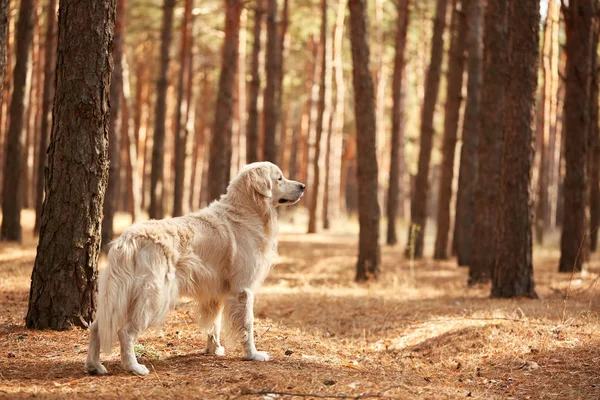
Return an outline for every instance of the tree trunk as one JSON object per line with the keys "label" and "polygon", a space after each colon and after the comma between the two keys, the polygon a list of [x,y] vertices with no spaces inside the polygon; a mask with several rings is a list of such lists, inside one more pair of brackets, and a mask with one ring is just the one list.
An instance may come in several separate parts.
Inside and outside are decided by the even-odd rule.
{"label": "tree trunk", "polygon": [[20,4],[19,17],[16,27],[15,38],[16,60],[13,78],[13,90],[9,113],[10,117],[9,126],[6,139],[2,206],[3,216],[0,237],[0,241],[21,241],[22,236],[21,223],[21,211],[23,203],[22,176],[23,171],[24,133],[24,117],[27,82],[30,66],[29,62],[30,54],[30,48],[33,36],[33,24],[34,0],[22,0]]}
{"label": "tree trunk", "polygon": [[[115,18],[115,0],[96,1],[93,6],[85,2],[69,0],[60,0],[58,34],[56,85],[52,132],[49,150],[48,189],[43,209],[39,243],[33,271],[26,324],[27,328],[64,330],[74,326],[87,327],[95,317],[98,262],[100,252],[101,236],[102,204],[108,177],[109,90],[111,75],[111,48]],[[81,68],[81,59],[94,68]],[[89,32],[101,32],[91,36]]]}
{"label": "tree trunk", "polygon": [[473,242],[471,262],[469,266],[469,283],[485,282],[490,279],[496,258],[498,217],[500,204],[500,188],[501,180],[500,171],[503,134],[505,121],[504,117],[506,76],[508,72],[507,16],[508,12],[507,0],[488,0],[485,16],[484,29],[484,47],[485,55],[482,66],[483,80],[481,91],[480,135],[477,144],[478,166],[475,193],[475,208],[473,228]]}
{"label": "tree trunk", "polygon": [[565,142],[565,160],[566,172],[564,180],[564,207],[561,240],[561,255],[559,265],[559,272],[581,271],[586,254],[589,247],[581,245],[586,239],[586,177],[587,135],[589,126],[590,95],[592,40],[592,28],[595,11],[595,0],[571,0],[565,14],[565,18],[567,38],[566,49],[567,56],[566,77],[566,89],[564,110],[565,118],[565,135],[569,138]]}
{"label": "tree trunk", "polygon": [[209,187],[209,202],[218,198],[225,193],[230,177],[232,146],[232,120],[234,104],[234,86],[236,73],[239,44],[239,36],[241,12],[243,8],[242,0],[225,0],[226,8],[225,31],[225,38],[222,50],[222,60],[216,108],[214,127],[210,147],[210,155],[208,175]]}
{"label": "tree trunk", "polygon": [[258,152],[259,126],[258,99],[261,85],[260,74],[260,61],[259,61],[261,42],[261,30],[264,10],[263,9],[263,0],[257,0],[254,11],[253,45],[252,50],[251,73],[251,79],[248,98],[248,118],[246,134],[246,159],[248,164],[259,160],[259,156]]}
{"label": "tree trunk", "polygon": [[48,146],[48,142],[51,126],[51,111],[54,95],[54,79],[56,59],[55,57],[56,45],[56,0],[49,0],[48,5],[46,23],[46,33],[44,51],[44,79],[42,101],[41,128],[38,151],[38,176],[36,190],[36,217],[34,229],[34,233],[39,233],[41,222],[41,214],[45,189],[45,171],[47,164],[47,159],[46,154]]}
{"label": "tree trunk", "polygon": [[341,175],[341,166],[343,154],[344,121],[345,117],[345,89],[343,63],[343,48],[344,26],[347,0],[338,0],[336,21],[334,26],[333,45],[333,61],[332,66],[334,73],[334,79],[336,91],[336,95],[333,113],[334,118],[332,128],[333,132],[331,153],[330,179],[329,202],[331,210],[328,212],[329,216],[339,216],[341,212],[342,207],[340,195]]}
{"label": "tree trunk", "polygon": [[107,246],[112,240],[114,235],[113,228],[119,194],[119,189],[121,168],[120,164],[121,154],[121,129],[122,125],[121,116],[121,98],[123,90],[123,68],[122,63],[125,34],[126,0],[117,0],[116,20],[114,30],[114,37],[112,53],[113,55],[113,67],[110,91],[110,103],[109,144],[108,148],[109,154],[109,174],[107,187],[103,205],[103,211],[104,217],[102,223],[102,248],[107,252]]}
{"label": "tree trunk", "polygon": [[9,14],[9,6],[10,0],[1,0],[0,3],[0,99],[3,99],[4,80],[7,67],[7,52],[8,36]]}
{"label": "tree trunk", "polygon": [[164,203],[163,199],[164,185],[164,163],[165,141],[166,108],[167,94],[169,83],[170,46],[172,39],[173,17],[175,4],[175,0],[164,0],[162,28],[161,33],[160,64],[159,75],[157,81],[153,139],[151,177],[149,217],[153,219],[160,219],[164,217]]}
{"label": "tree trunk", "polygon": [[[497,252],[495,266],[493,272],[492,297],[537,297],[534,288],[532,258],[532,206],[530,196],[532,161],[533,119],[535,115],[535,100],[538,74],[540,5],[539,0],[522,0],[518,2],[508,2],[508,70],[504,108],[503,144],[500,186],[500,204],[497,228]],[[495,17],[499,21],[503,14],[497,13]]]}
{"label": "tree trunk", "polygon": [[403,159],[400,154],[404,149],[404,143],[403,130],[401,129],[404,117],[404,105],[402,101],[402,96],[404,72],[406,64],[405,58],[405,54],[410,8],[410,0],[401,0],[397,6],[397,15],[394,68],[392,82],[392,98],[393,102],[392,113],[391,150],[388,191],[387,210],[387,245],[394,245],[397,243],[396,222],[396,216],[399,208],[401,185],[400,183],[404,168]]}
{"label": "tree trunk", "polygon": [[541,94],[540,107],[541,115],[537,139],[539,143],[538,150],[539,163],[537,195],[535,218],[535,239],[538,244],[543,244],[543,236],[548,223],[547,219],[548,215],[549,167],[548,162],[549,158],[550,136],[553,123],[552,114],[553,109],[552,104],[552,99],[556,91],[553,85],[556,82],[552,75],[552,54],[554,38],[553,36],[555,19],[558,12],[558,3],[555,1],[549,1],[544,30],[542,54],[542,69],[544,82]]}
{"label": "tree trunk", "polygon": [[377,279],[380,269],[379,226],[380,211],[377,199],[378,171],[376,148],[376,129],[373,84],[369,67],[369,51],[367,25],[366,0],[349,0],[350,18],[350,33],[352,54],[355,115],[357,135],[357,171],[360,231],[359,236],[359,253],[357,265],[356,281],[365,281],[371,279]]}
{"label": "tree trunk", "polygon": [[241,16],[241,28],[239,42],[239,46],[237,80],[237,112],[238,116],[237,139],[237,145],[236,171],[239,171],[246,163],[246,134],[247,118],[246,114],[247,106],[247,82],[246,69],[247,47],[247,32],[248,20],[247,11],[244,9]]}
{"label": "tree trunk", "polygon": [[278,0],[267,0],[268,4],[267,25],[266,71],[266,86],[264,94],[264,129],[263,160],[276,163],[278,150],[276,133],[280,115],[280,106],[277,101],[280,89],[279,86],[280,58],[278,54],[280,50],[278,26],[279,19],[278,12]]}
{"label": "tree trunk", "polygon": [[558,164],[556,160],[556,154],[559,147],[557,139],[560,135],[557,128],[558,124],[558,92],[560,84],[559,67],[559,14],[558,5],[551,3],[548,12],[551,18],[546,20],[546,24],[550,23],[550,33],[548,37],[550,42],[549,51],[549,70],[546,76],[549,80],[549,91],[547,100],[549,107],[548,115],[546,117],[549,128],[546,174],[548,180],[547,185],[546,215],[544,217],[545,224],[544,228],[546,230],[555,225],[555,210],[557,186],[556,172],[556,167]]}
{"label": "tree trunk", "polygon": [[464,116],[458,187],[457,206],[460,210],[460,221],[457,217],[455,224],[459,227],[456,231],[458,235],[456,251],[459,266],[467,266],[471,264],[473,245],[474,206],[478,159],[477,154],[477,144],[480,131],[480,102],[482,49],[481,30],[482,17],[481,6],[481,0],[470,0],[468,11],[469,15],[468,56],[468,68],[467,99]]}
{"label": "tree trunk", "polygon": [[317,118],[316,121],[313,166],[313,176],[309,208],[309,212],[308,233],[317,233],[317,220],[319,200],[321,200],[322,193],[320,192],[322,181],[321,177],[322,157],[321,155],[322,135],[326,118],[326,98],[328,94],[327,75],[327,71],[329,68],[329,64],[327,48],[328,44],[327,35],[327,0],[321,0],[321,26],[320,49],[321,53],[320,57],[321,65],[320,73],[319,94]]}
{"label": "tree trunk", "polygon": [[459,2],[454,0],[451,31],[451,41],[450,45],[447,78],[447,88],[444,123],[444,130],[442,146],[442,158],[437,217],[437,229],[434,253],[434,259],[443,260],[448,258],[448,248],[449,234],[451,223],[450,208],[454,176],[455,160],[455,151],[462,98],[462,92],[467,36],[467,16],[468,4],[475,0],[463,0]]}
{"label": "tree trunk", "polygon": [[560,58],[560,77],[558,85],[556,111],[557,115],[556,122],[557,145],[555,153],[555,161],[556,165],[555,169],[556,189],[556,195],[554,215],[554,227],[562,227],[563,216],[564,194],[565,158],[565,122],[564,107],[566,87],[565,79],[561,78],[566,76],[566,60],[567,58],[566,51],[562,50]]}
{"label": "tree trunk", "polygon": [[123,68],[123,133],[125,141],[125,145],[127,178],[127,191],[128,207],[131,213],[133,223],[139,218],[141,206],[140,198],[141,197],[138,166],[138,151],[137,147],[138,141],[135,134],[135,124],[131,115],[132,106],[131,105],[131,95],[130,70],[127,60],[126,53],[123,53],[122,64]]}
{"label": "tree trunk", "polygon": [[598,63],[597,56],[599,28],[597,20],[593,25],[593,38],[591,52],[591,69],[592,73],[590,93],[590,124],[588,132],[588,141],[589,151],[588,158],[589,162],[588,166],[589,172],[589,195],[590,217],[589,231],[590,239],[590,251],[593,252],[596,250],[598,234],[598,230],[600,226],[600,140],[600,126],[598,125],[599,109],[599,100]]}
{"label": "tree trunk", "polygon": [[183,121],[183,117],[187,112],[187,108],[191,106],[187,103],[185,93],[191,88],[186,88],[186,81],[187,73],[190,68],[191,56],[191,48],[190,44],[192,36],[191,25],[192,12],[193,4],[192,0],[185,0],[185,4],[181,34],[180,68],[178,74],[178,81],[177,98],[175,111],[174,130],[174,169],[175,173],[174,186],[173,215],[174,217],[183,215],[184,190],[186,171],[186,145],[188,140],[187,136],[186,121]]}
{"label": "tree trunk", "polygon": [[434,134],[433,118],[438,95],[444,46],[443,35],[445,28],[447,4],[449,0],[437,0],[435,19],[434,23],[430,62],[425,83],[425,96],[423,102],[421,117],[420,142],[418,169],[415,185],[415,191],[411,199],[411,221],[406,255],[415,258],[423,258],[424,236],[427,217],[427,209],[429,189],[429,173]]}
{"label": "tree trunk", "polygon": [[[2,82],[2,92],[0,112],[0,166],[4,166],[5,162],[5,151],[7,138],[8,116],[11,91],[11,79],[13,76],[11,58],[11,49],[13,45],[11,37],[14,36],[11,32],[11,23],[13,26],[15,22],[11,22],[11,17],[14,3],[9,0],[7,5],[6,14],[6,25],[0,27],[3,31],[4,36],[2,46],[3,44],[2,52],[4,55],[4,78]],[[4,178],[4,174],[0,173],[0,204],[3,198],[2,193]],[[4,0],[2,0],[2,7],[4,7]],[[2,13],[5,11],[2,9]]]}
{"label": "tree trunk", "polygon": [[322,217],[323,229],[328,230],[331,224],[330,215],[331,211],[330,202],[331,176],[331,160],[333,152],[332,146],[334,146],[333,139],[333,134],[335,114],[332,109],[333,99],[333,63],[335,62],[333,54],[333,40],[328,40],[325,53],[327,61],[325,83],[327,91],[326,90],[325,110],[324,119],[327,119],[327,134],[324,141],[325,146],[324,163],[323,189],[322,204]]}

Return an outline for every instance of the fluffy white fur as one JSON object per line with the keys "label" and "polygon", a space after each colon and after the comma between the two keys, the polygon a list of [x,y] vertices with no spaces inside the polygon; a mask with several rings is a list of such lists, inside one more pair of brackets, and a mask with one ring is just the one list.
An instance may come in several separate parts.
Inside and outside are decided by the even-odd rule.
{"label": "fluffy white fur", "polygon": [[100,277],[97,318],[90,327],[90,340],[85,369],[92,374],[103,374],[107,372],[100,360],[100,352],[109,353],[117,337],[121,346],[122,368],[140,375],[148,374],[148,369],[137,362],[134,352],[134,344],[140,334],[149,327],[159,325],[176,302],[179,294],[196,299],[199,326],[208,330],[206,354],[223,355],[224,350],[220,343],[221,322],[223,314],[228,318],[235,336],[241,341],[246,360],[268,361],[268,354],[255,349],[253,334],[253,306],[254,294],[269,273],[277,254],[277,206],[297,203],[304,191],[305,185],[284,178],[280,169],[270,162],[248,164],[229,185],[226,194],[201,211],[177,218],[148,221],[132,225],[112,245],[108,255],[108,265]]}

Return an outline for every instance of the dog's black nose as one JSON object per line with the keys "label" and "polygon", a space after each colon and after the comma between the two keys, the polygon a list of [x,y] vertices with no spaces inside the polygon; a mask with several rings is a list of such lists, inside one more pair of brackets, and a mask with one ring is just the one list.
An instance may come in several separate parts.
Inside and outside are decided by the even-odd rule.
{"label": "dog's black nose", "polygon": [[306,184],[300,183],[299,186],[300,187],[302,191],[304,191],[306,186],[304,185]]}

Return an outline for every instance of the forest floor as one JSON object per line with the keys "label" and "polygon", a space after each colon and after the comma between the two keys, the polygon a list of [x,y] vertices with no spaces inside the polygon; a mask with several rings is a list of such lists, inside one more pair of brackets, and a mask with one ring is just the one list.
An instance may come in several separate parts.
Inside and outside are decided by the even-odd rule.
{"label": "forest floor", "polygon": [[[191,304],[183,298],[161,329],[145,333],[136,349],[152,373],[142,378],[121,371],[116,348],[105,360],[108,376],[89,376],[82,371],[87,350],[88,332],[79,328],[64,332],[26,330],[24,324],[36,239],[32,236],[33,217],[31,211],[24,211],[25,236],[23,245],[0,244],[0,398],[58,397],[91,398],[268,398],[390,398],[571,399],[600,398],[600,292],[597,286],[600,263],[596,254],[587,273],[571,276],[556,273],[559,253],[555,246],[535,250],[535,282],[540,299],[491,300],[488,286],[466,287],[467,270],[456,266],[455,261],[435,262],[429,259],[412,263],[404,259],[401,247],[382,247],[382,273],[379,282],[360,286],[353,282],[357,249],[356,223],[338,224],[334,231],[315,235],[302,234],[305,225],[302,217],[296,217],[296,225],[283,221],[280,236],[280,260],[256,298],[256,346],[269,352],[273,360],[265,363],[242,362],[240,347],[226,347],[226,357],[201,356],[205,341],[190,318]],[[119,217],[118,230],[130,223],[125,217]],[[565,295],[570,286],[571,293],[565,303]],[[556,243],[556,234],[549,241]]]}

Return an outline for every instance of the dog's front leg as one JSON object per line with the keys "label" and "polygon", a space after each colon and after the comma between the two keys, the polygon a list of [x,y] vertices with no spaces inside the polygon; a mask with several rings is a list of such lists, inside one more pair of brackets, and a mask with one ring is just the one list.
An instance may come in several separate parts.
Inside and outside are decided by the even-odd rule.
{"label": "dog's front leg", "polygon": [[239,336],[245,353],[245,359],[259,361],[268,361],[269,357],[267,353],[262,351],[257,351],[254,342],[253,326],[254,320],[253,310],[254,296],[250,289],[245,289],[228,297],[228,306],[229,316],[234,329]]}

